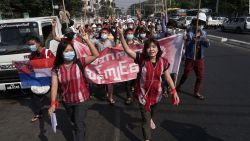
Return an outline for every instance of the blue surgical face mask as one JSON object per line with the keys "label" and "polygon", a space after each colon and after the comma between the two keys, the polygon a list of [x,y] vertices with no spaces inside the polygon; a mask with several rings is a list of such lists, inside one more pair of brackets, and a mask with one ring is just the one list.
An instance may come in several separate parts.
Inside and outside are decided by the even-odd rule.
{"label": "blue surgical face mask", "polygon": [[146,34],[144,33],[142,34],[140,34],[140,38],[144,39],[146,36]]}
{"label": "blue surgical face mask", "polygon": [[107,34],[101,34],[101,39],[105,40],[109,37],[108,36]]}
{"label": "blue surgical face mask", "polygon": [[125,37],[129,40],[131,40],[135,37],[134,36],[133,34],[129,34]]}
{"label": "blue surgical face mask", "polygon": [[63,54],[65,62],[66,61],[72,61],[73,60],[75,56],[75,52],[74,51],[70,51],[68,52],[64,52]]}
{"label": "blue surgical face mask", "polygon": [[37,49],[36,45],[29,45],[29,49],[33,52],[37,51]]}

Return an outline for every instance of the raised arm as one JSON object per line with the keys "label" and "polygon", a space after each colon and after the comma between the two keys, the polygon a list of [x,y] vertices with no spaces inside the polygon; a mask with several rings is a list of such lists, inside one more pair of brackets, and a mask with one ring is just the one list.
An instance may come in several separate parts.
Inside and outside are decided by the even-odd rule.
{"label": "raised arm", "polygon": [[136,59],[136,52],[133,51],[128,45],[124,37],[123,33],[123,29],[121,23],[119,23],[119,26],[117,28],[117,32],[118,32],[121,43],[124,50],[132,59]]}
{"label": "raised arm", "polygon": [[85,64],[89,64],[95,60],[99,55],[99,53],[95,46],[94,45],[89,38],[89,35],[86,33],[85,33],[83,29],[80,29],[81,35],[83,40],[85,41],[89,48],[92,55],[86,57],[85,60]]}
{"label": "raised arm", "polygon": [[56,34],[55,30],[56,26],[56,21],[54,19],[52,22],[52,38],[57,41],[60,42],[61,40],[61,38],[57,37]]}
{"label": "raised arm", "polygon": [[162,11],[161,16],[161,23],[162,31],[163,33],[167,33],[166,20],[166,16]]}

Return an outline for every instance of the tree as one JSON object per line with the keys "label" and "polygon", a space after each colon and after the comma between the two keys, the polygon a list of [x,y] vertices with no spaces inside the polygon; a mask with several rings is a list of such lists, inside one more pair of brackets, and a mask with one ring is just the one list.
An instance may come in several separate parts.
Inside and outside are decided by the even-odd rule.
{"label": "tree", "polygon": [[30,17],[44,16],[48,16],[52,14],[52,12],[51,1],[49,0],[11,0],[1,0],[4,1],[0,3],[0,11],[1,11],[4,18],[18,18],[22,17],[22,13],[27,12],[29,13]]}

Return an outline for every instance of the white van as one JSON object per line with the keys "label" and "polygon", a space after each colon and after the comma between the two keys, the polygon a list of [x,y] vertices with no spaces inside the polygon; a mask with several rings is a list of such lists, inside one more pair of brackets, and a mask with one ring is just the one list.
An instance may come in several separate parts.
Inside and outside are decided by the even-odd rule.
{"label": "white van", "polygon": [[22,89],[22,85],[19,78],[18,73],[15,67],[12,63],[12,61],[17,61],[28,60],[31,52],[25,44],[25,40],[28,36],[33,35],[39,37],[44,46],[50,49],[55,55],[58,44],[58,42],[52,40],[51,29],[52,31],[52,22],[54,18],[57,22],[56,31],[57,36],[62,36],[61,29],[61,25],[57,16],[51,16],[49,17],[40,17],[34,18],[20,19],[0,20],[0,91],[15,89]]}

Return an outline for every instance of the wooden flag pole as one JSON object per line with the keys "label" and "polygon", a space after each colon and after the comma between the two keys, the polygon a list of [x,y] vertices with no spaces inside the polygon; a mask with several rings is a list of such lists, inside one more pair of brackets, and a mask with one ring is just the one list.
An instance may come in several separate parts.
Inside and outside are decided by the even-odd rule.
{"label": "wooden flag pole", "polygon": [[[68,18],[66,14],[66,11],[65,4],[64,0],[62,0],[63,5],[64,15],[67,19]],[[66,27],[68,28],[68,23],[66,23]],[[70,20],[70,19],[69,18],[69,20]]]}
{"label": "wooden flag pole", "polygon": [[[198,6],[199,4],[198,9],[197,15],[196,26],[195,37],[195,39],[198,32],[199,16],[201,4],[201,0],[199,0],[199,2]],[[194,51],[194,55],[193,59],[195,62],[196,58],[196,56],[197,48],[196,50],[197,42],[197,38],[195,41]]]}

